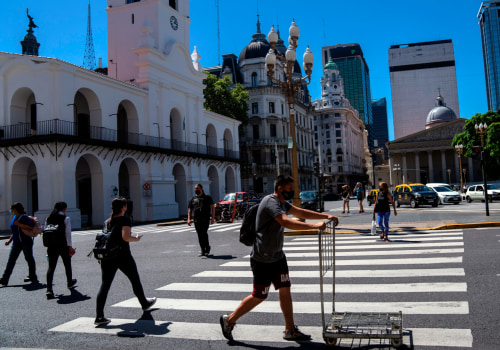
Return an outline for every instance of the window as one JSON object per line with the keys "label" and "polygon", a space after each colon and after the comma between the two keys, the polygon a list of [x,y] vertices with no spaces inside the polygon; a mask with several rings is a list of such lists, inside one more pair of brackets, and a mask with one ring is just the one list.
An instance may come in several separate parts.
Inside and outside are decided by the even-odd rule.
{"label": "window", "polygon": [[340,129],[341,127],[341,123],[335,123],[335,127],[336,129]]}
{"label": "window", "polygon": [[335,113],[335,118],[340,118],[341,117],[340,113]]}
{"label": "window", "polygon": [[259,113],[258,108],[258,103],[254,102],[253,104],[252,102],[252,114],[257,114]]}
{"label": "window", "polygon": [[170,7],[171,7],[176,10],[177,10],[177,0],[169,0],[169,3]]}
{"label": "window", "polygon": [[275,106],[274,102],[269,102],[269,113],[270,113],[274,114],[275,112]]}
{"label": "window", "polygon": [[341,156],[337,156],[337,162],[342,162],[343,161],[343,157]]}
{"label": "window", "polygon": [[341,137],[341,130],[336,130],[336,137]]}
{"label": "window", "polygon": [[131,21],[133,25],[135,21],[135,19],[134,14],[131,15]]}
{"label": "window", "polygon": [[329,139],[330,139],[330,131],[328,131],[330,130],[326,131],[326,138]]}
{"label": "window", "polygon": [[257,78],[257,74],[255,71],[253,74],[252,72],[251,79],[251,86],[253,87],[257,87],[258,83]]}
{"label": "window", "polygon": [[342,140],[340,139],[336,139],[336,143],[338,144],[342,143]]}
{"label": "window", "polygon": [[325,129],[329,129],[329,124],[325,124]]}
{"label": "window", "polygon": [[254,139],[258,139],[260,138],[259,129],[259,125],[253,125],[253,137]]}
{"label": "window", "polygon": [[339,170],[337,171],[342,172],[343,172],[343,166],[339,166],[338,168]]}
{"label": "window", "polygon": [[281,114],[284,114],[284,106],[285,105],[281,104]]}
{"label": "window", "polygon": [[276,137],[277,135],[276,128],[276,124],[270,124],[270,136],[272,137]]}
{"label": "window", "polygon": [[260,164],[261,164],[261,155],[259,150],[255,151],[253,151],[252,154],[253,163]]}

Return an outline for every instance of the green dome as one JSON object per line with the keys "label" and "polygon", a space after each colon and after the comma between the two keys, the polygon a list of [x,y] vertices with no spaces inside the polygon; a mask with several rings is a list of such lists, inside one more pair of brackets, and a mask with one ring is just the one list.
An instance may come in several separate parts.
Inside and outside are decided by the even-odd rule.
{"label": "green dome", "polygon": [[338,68],[337,64],[333,61],[331,57],[330,57],[328,63],[325,65],[324,69],[327,70],[338,70]]}

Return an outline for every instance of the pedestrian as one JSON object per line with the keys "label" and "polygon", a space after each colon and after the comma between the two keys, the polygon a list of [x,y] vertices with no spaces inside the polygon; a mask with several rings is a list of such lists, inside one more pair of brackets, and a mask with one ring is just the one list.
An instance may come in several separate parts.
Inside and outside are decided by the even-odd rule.
{"label": "pedestrian", "polygon": [[336,226],[339,220],[331,215],[319,213],[297,207],[287,202],[294,197],[293,184],[293,178],[285,175],[279,175],[274,184],[274,193],[263,198],[259,205],[256,219],[257,235],[251,254],[250,263],[253,274],[253,292],[244,299],[234,312],[228,315],[221,315],[220,320],[223,336],[229,340],[233,340],[232,331],[238,319],[249,312],[267,298],[271,282],[279,292],[279,300],[285,323],[284,339],[293,341],[310,340],[311,336],[303,333],[299,330],[294,321],[292,299],[290,289],[291,285],[286,257],[283,251],[284,228],[299,230],[304,229],[322,229],[326,227],[325,222],[313,223],[300,222],[289,218],[288,214],[305,219],[334,220]]}
{"label": "pedestrian", "polygon": [[375,218],[375,213],[377,213],[377,219],[378,225],[381,231],[380,239],[385,239],[383,240],[388,241],[389,224],[390,212],[390,208],[389,201],[392,205],[394,210],[394,215],[397,216],[397,212],[395,204],[392,196],[389,192],[388,184],[384,182],[380,182],[379,189],[375,206],[372,213]]}
{"label": "pedestrian", "polygon": [[46,229],[50,225],[57,225],[57,233],[55,236],[55,240],[47,247],[48,267],[46,276],[47,282],[47,289],[46,296],[48,300],[54,299],[53,286],[53,278],[59,255],[63,262],[65,270],[68,290],[73,288],[77,285],[77,280],[72,278],[72,274],[71,257],[75,254],[75,250],[72,246],[71,225],[70,217],[66,216],[67,204],[64,202],[58,202],[54,205],[54,209],[46,220],[45,225]]}
{"label": "pedestrian", "polygon": [[156,303],[156,298],[146,298],[143,289],[135,261],[131,253],[129,242],[139,242],[142,236],[138,234],[132,237],[130,218],[124,215],[127,211],[127,199],[123,198],[115,198],[112,202],[112,212],[110,218],[105,223],[107,230],[111,232],[109,241],[114,243],[121,247],[117,256],[113,259],[101,261],[102,283],[97,295],[96,306],[96,318],[94,323],[96,327],[107,325],[111,321],[104,317],[104,308],[108,293],[115,275],[118,269],[122,271],[131,282],[134,294],[138,299],[142,307],[143,311],[147,311]]}
{"label": "pedestrian", "polygon": [[347,185],[343,185],[342,188],[343,207],[342,215],[343,214],[345,214],[345,209],[347,205],[347,213],[350,213],[349,204],[351,194],[351,190],[349,186]]}
{"label": "pedestrian", "polygon": [[0,280],[0,284],[4,286],[8,284],[9,280],[21,251],[23,252],[26,261],[28,265],[29,272],[28,277],[24,279],[24,282],[38,283],[35,260],[33,256],[33,248],[34,238],[30,237],[23,233],[22,229],[30,229],[34,226],[34,222],[27,216],[22,203],[16,202],[10,206],[10,213],[13,217],[10,225],[12,234],[5,244],[7,246],[12,242],[7,264],[2,277]]}
{"label": "pedestrian", "polygon": [[187,223],[190,227],[194,217],[194,223],[198,238],[201,251],[198,256],[204,256],[208,257],[211,249],[209,243],[208,230],[210,224],[214,224],[215,220],[215,207],[212,198],[204,193],[203,186],[200,184],[195,184],[195,196],[190,201],[188,207],[188,216]]}
{"label": "pedestrian", "polygon": [[363,186],[360,182],[357,182],[355,189],[355,193],[359,204],[359,213],[363,213],[364,211],[363,205],[362,203],[365,197],[365,192]]}

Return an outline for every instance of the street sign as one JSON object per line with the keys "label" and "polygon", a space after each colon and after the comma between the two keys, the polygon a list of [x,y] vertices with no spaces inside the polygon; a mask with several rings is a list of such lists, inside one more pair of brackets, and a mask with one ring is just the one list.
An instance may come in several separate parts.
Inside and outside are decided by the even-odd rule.
{"label": "street sign", "polygon": [[288,136],[288,149],[292,149],[293,147],[293,140],[292,136]]}

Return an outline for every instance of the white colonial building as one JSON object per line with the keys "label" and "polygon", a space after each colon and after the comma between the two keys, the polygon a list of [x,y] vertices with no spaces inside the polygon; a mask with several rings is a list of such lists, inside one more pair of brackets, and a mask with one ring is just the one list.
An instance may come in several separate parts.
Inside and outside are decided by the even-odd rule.
{"label": "white colonial building", "polygon": [[9,207],[12,202],[21,202],[28,212],[44,220],[57,201],[67,201],[73,227],[101,224],[109,213],[111,199],[123,194],[134,202],[134,221],[146,221],[180,217],[187,214],[187,205],[196,183],[202,183],[207,193],[217,200],[226,192],[240,189],[238,121],[203,110],[203,76],[197,51],[190,57],[189,2],[185,0],[132,1],[108,0],[108,76],[52,58],[0,52],[0,171],[4,179],[0,184],[0,230],[8,228],[10,222]]}
{"label": "white colonial building", "polygon": [[354,109],[344,95],[344,84],[336,63],[330,58],[324,68],[324,73],[321,82],[322,95],[321,99],[313,101],[316,113],[314,118],[315,146],[318,152],[321,171],[325,176],[325,186],[328,191],[334,193],[341,193],[341,185],[348,184],[353,188],[357,181],[366,183],[368,179],[367,175],[371,169],[370,156],[367,141],[367,137],[363,123],[359,116],[358,111]]}

